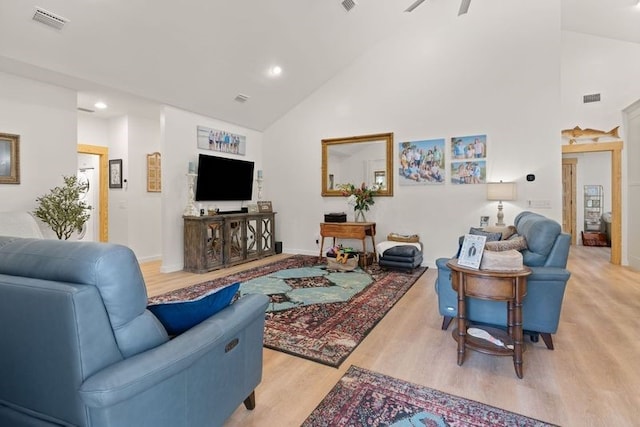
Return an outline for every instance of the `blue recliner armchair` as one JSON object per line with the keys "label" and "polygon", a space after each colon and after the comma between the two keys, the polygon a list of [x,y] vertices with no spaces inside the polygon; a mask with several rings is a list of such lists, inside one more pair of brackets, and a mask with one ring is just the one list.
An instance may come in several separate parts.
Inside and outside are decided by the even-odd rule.
{"label": "blue recliner armchair", "polygon": [[[526,238],[528,248],[522,251],[523,263],[532,269],[532,273],[528,278],[528,292],[523,303],[523,330],[536,342],[541,335],[548,349],[554,349],[551,335],[557,332],[563,298],[566,286],[570,273],[566,268],[570,244],[570,235],[562,232],[561,227],[557,222],[536,213],[526,211],[521,213],[513,220],[518,234]],[[446,330],[453,318],[457,316],[457,292],[451,288],[451,270],[445,265],[450,258],[441,258],[436,260],[438,271],[436,290],[438,297],[439,311],[443,318],[442,329]],[[467,302],[467,318],[472,322],[506,327],[507,315],[506,303],[469,298]]]}
{"label": "blue recliner armchair", "polygon": [[249,295],[171,340],[161,323],[146,309],[147,294],[140,268],[132,251],[122,245],[0,237],[0,426],[165,426],[169,427],[220,426],[243,401],[250,410],[255,403],[254,390],[261,380],[264,315],[268,300],[265,295]]}

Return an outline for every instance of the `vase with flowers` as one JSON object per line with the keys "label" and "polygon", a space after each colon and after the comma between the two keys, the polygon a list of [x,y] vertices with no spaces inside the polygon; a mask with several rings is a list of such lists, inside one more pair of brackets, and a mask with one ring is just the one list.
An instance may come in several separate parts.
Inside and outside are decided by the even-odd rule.
{"label": "vase with flowers", "polygon": [[378,185],[367,186],[364,182],[360,186],[356,186],[350,183],[346,184],[342,184],[338,187],[341,191],[343,196],[348,197],[347,203],[354,207],[355,217],[355,222],[367,222],[363,211],[368,211],[375,202],[374,197],[380,189]]}

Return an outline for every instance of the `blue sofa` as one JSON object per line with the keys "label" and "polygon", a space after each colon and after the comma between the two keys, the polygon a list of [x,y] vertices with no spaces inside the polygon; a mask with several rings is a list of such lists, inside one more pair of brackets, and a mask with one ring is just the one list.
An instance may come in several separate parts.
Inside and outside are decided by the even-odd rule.
{"label": "blue sofa", "polygon": [[[523,263],[532,269],[532,273],[528,278],[528,291],[523,303],[523,330],[536,342],[541,335],[548,349],[554,349],[551,335],[557,332],[563,298],[567,282],[571,274],[566,268],[570,245],[570,235],[562,232],[560,224],[539,214],[526,211],[521,213],[513,220],[518,235],[526,237],[527,249],[522,250]],[[439,311],[443,318],[442,329],[446,331],[452,319],[457,316],[457,292],[451,288],[451,270],[445,265],[450,258],[440,258],[436,260],[438,274],[435,286],[438,298]],[[489,301],[470,298],[467,302],[467,317],[471,322],[499,326],[506,326],[507,320],[506,302]]]}
{"label": "blue sofa", "polygon": [[255,403],[254,390],[261,380],[264,315],[268,300],[265,295],[248,295],[180,335],[170,340],[161,323],[147,309],[147,293],[140,269],[132,250],[120,245],[20,238],[0,236],[0,426],[165,426],[169,427],[220,426],[243,401],[250,410]]}

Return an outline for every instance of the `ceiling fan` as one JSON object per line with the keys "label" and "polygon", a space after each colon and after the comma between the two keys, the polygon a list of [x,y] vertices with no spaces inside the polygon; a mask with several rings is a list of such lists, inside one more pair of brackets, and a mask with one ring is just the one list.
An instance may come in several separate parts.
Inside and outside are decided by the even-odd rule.
{"label": "ceiling fan", "polygon": [[[467,13],[471,2],[471,0],[462,0],[461,3],[458,14],[458,16],[462,15]],[[417,0],[409,6],[405,11],[406,12],[411,12],[421,5],[425,0]]]}

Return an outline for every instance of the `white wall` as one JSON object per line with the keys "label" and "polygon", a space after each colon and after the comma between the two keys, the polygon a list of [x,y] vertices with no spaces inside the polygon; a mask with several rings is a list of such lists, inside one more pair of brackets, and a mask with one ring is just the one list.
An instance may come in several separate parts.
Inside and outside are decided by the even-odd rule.
{"label": "white wall", "polygon": [[628,187],[627,191],[628,195],[627,212],[631,214],[628,216],[628,257],[629,265],[635,269],[640,270],[640,219],[638,215],[640,211],[640,170],[638,170],[637,163],[640,158],[640,100],[635,103],[625,110],[627,131],[629,145],[627,145],[627,157],[634,160],[633,165],[628,171],[627,177]]}
{"label": "white wall", "polygon": [[128,237],[129,223],[129,205],[128,184],[123,181],[128,180],[129,157],[128,159],[129,133],[129,121],[127,116],[123,116],[114,118],[108,120],[109,160],[116,159],[122,159],[122,170],[123,188],[109,188],[109,242],[127,245],[131,245]]}
{"label": "white wall", "polygon": [[161,255],[162,230],[160,224],[162,193],[150,193],[146,191],[146,155],[160,150],[160,128],[159,117],[153,118],[132,115],[108,119],[99,119],[80,112],[78,119],[78,135],[79,143],[109,147],[109,159],[123,159],[123,177],[127,182],[123,184],[123,189],[109,189],[109,242],[126,244],[133,250],[140,261],[159,259]]}
{"label": "white wall", "polygon": [[78,112],[78,144],[83,144],[106,147],[109,147],[108,132],[108,120],[97,118],[92,116],[88,113]]}
{"label": "white wall", "polygon": [[[187,202],[187,175],[189,162],[197,162],[199,153],[236,158],[255,162],[255,170],[264,169],[262,162],[263,150],[262,133],[235,125],[167,106],[162,109],[160,124],[161,152],[163,156],[161,226],[163,235],[162,244],[162,272],[169,272],[183,269],[183,212]],[[246,136],[246,155],[242,156],[197,149],[197,126],[201,126],[228,131]],[[221,210],[235,210],[243,206],[240,202],[216,202],[215,205]],[[269,200],[270,194],[266,185],[262,199]],[[254,195],[252,199],[257,200],[257,186],[254,185]],[[269,174],[265,171],[265,180]],[[282,164],[275,168],[283,168]]]}
{"label": "white wall", "polygon": [[[396,156],[398,142],[446,137],[448,150],[451,136],[488,134],[488,180],[516,181],[518,185],[518,202],[505,202],[505,221],[511,223],[528,198],[551,200],[552,207],[540,212],[557,220],[561,220],[561,150],[558,138],[560,95],[560,14],[558,2],[489,2],[454,22],[441,23],[428,18],[420,28],[409,28],[368,51],[347,69],[318,90],[265,132],[265,182],[273,197],[274,209],[280,212],[277,218],[278,234],[286,252],[317,254],[319,249],[315,242],[324,213],[349,209],[344,198],[321,198],[320,193],[321,139],[394,131]],[[425,245],[425,264],[434,265],[436,257],[453,255],[457,247],[458,236],[479,223],[480,215],[490,215],[495,222],[497,204],[486,201],[486,185],[451,185],[449,170],[446,185],[402,187],[396,184],[394,198],[378,198],[366,217],[378,223],[378,240],[383,240],[388,232],[418,233]],[[537,180],[527,184],[525,177],[529,173],[536,173]]]}
{"label": "white wall", "polygon": [[62,175],[75,175],[77,163],[76,150],[77,131],[76,126],[76,93],[66,89],[18,77],[0,72],[0,132],[20,135],[20,184],[0,184],[0,211],[32,211],[36,206],[35,199],[49,192],[51,188],[63,184]]}
{"label": "white wall", "polygon": [[[139,260],[161,259],[162,250],[162,230],[161,223],[162,193],[147,192],[147,172],[146,167],[147,155],[156,152],[160,152],[160,118],[151,119],[133,116],[129,116],[129,123],[128,136],[129,140],[127,161],[128,165],[128,174],[126,191],[128,195],[128,239],[129,245],[135,252]],[[163,155],[160,162],[164,162]]]}
{"label": "white wall", "polygon": [[[640,44],[621,41],[571,32],[562,32],[562,51],[561,74],[562,102],[561,117],[562,129],[576,126],[607,130],[620,125],[620,137],[627,145],[622,151],[623,174],[622,179],[622,264],[628,264],[628,243],[632,237],[628,235],[630,216],[635,213],[629,209],[628,196],[628,172],[638,168],[639,159],[629,156],[629,152],[637,151],[638,147],[629,147],[628,144],[638,144],[638,141],[631,141],[626,138],[622,111],[640,98]],[[602,101],[598,103],[584,104],[582,100],[584,94],[601,93]]]}

